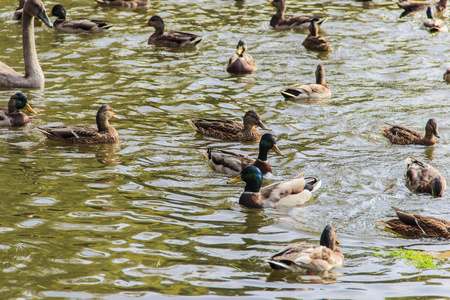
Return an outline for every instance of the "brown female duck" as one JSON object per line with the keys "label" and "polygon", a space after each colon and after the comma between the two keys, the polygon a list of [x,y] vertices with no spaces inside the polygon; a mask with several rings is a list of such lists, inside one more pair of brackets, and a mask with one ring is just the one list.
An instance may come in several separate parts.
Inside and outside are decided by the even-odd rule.
{"label": "brown female duck", "polygon": [[327,98],[331,96],[331,91],[329,87],[325,82],[325,73],[324,68],[320,63],[316,69],[315,75],[316,75],[316,84],[296,84],[287,88],[280,92],[284,97],[286,99],[316,98]]}
{"label": "brown female duck", "polygon": [[444,80],[448,83],[450,83],[450,68],[448,68],[444,74],[443,76]]}
{"label": "brown female duck", "polygon": [[266,133],[261,138],[259,146],[259,154],[257,160],[247,155],[244,155],[229,151],[208,148],[204,153],[212,169],[218,172],[236,176],[241,172],[244,167],[251,165],[255,166],[260,169],[263,175],[268,173],[272,173],[272,169],[267,160],[267,155],[269,150],[272,150],[279,155],[284,155],[279,149],[276,143],[276,139],[272,134]]}
{"label": "brown female duck", "polygon": [[115,143],[119,142],[119,136],[115,128],[109,125],[109,118],[121,119],[119,117],[115,116],[111,105],[104,104],[99,109],[96,117],[96,121],[98,129],[92,127],[76,126],[75,125],[67,126],[50,127],[38,128],[48,139],[61,142],[83,144]]}
{"label": "brown female duck", "polygon": [[277,10],[276,14],[272,17],[270,21],[270,25],[275,29],[281,30],[294,28],[299,29],[306,29],[309,25],[312,20],[318,21],[318,25],[322,24],[326,19],[322,19],[321,21],[319,17],[309,16],[307,15],[295,16],[285,19],[284,15],[286,10],[286,0],[273,0],[272,4]]}
{"label": "brown female duck", "polygon": [[395,207],[392,207],[395,211],[397,215],[398,219],[394,219],[387,221],[375,221],[378,223],[402,235],[415,238],[441,238],[450,239],[450,221],[440,219],[433,217],[428,217],[409,213],[401,210]]}
{"label": "brown female duck", "polygon": [[0,125],[5,126],[21,126],[26,124],[30,122],[30,120],[28,116],[22,112],[18,110],[23,109],[35,114],[37,113],[32,109],[28,103],[27,98],[24,94],[20,93],[16,93],[10,97],[8,104],[8,108],[4,108],[0,107]]}
{"label": "brown female duck", "polygon": [[254,126],[258,126],[266,130],[268,129],[263,124],[258,114],[254,111],[249,111],[244,115],[243,124],[231,120],[223,119],[202,119],[188,120],[188,122],[198,133],[220,139],[223,139],[239,141],[255,141],[259,140],[261,136],[259,132]]}
{"label": "brown female duck", "polygon": [[309,28],[310,33],[305,39],[302,44],[305,48],[309,50],[320,51],[328,52],[332,51],[332,47],[331,43],[327,41],[325,37],[318,35],[318,26],[316,21],[312,20],[310,23]]}
{"label": "brown female duck", "polygon": [[309,271],[324,272],[344,266],[344,257],[342,251],[335,245],[338,243],[337,234],[335,227],[327,224],[323,231],[320,240],[320,245],[303,242],[291,244],[271,257],[268,261],[272,269],[279,270],[289,270],[295,272],[305,272]]}
{"label": "brown female duck", "polygon": [[309,200],[312,195],[311,193],[319,188],[321,184],[321,181],[312,177],[304,178],[303,176],[305,172],[302,172],[292,179],[281,182],[274,183],[265,187],[261,188],[263,177],[260,169],[254,166],[246,166],[237,177],[227,182],[232,183],[240,181],[244,181],[246,184],[244,192],[240,195],[239,203],[244,206],[251,208],[284,207],[291,207],[303,204]]}
{"label": "brown female duck", "polygon": [[162,18],[158,16],[153,16],[144,24],[140,27],[152,26],[155,28],[155,32],[150,36],[148,40],[148,44],[154,44],[158,46],[175,47],[187,47],[194,46],[201,42],[203,38],[197,35],[185,32],[177,31],[172,31],[164,35],[164,22]]}
{"label": "brown female duck", "polygon": [[406,170],[405,174],[406,178],[406,186],[420,193],[428,193],[436,197],[443,197],[446,187],[446,181],[442,174],[436,169],[428,164],[419,161],[413,158],[407,158],[405,161],[405,166]]}
{"label": "brown female duck", "polygon": [[412,144],[430,146],[434,145],[436,142],[434,138],[435,136],[439,138],[438,131],[437,132],[438,126],[436,119],[429,119],[426,125],[425,130],[425,137],[423,134],[411,129],[398,125],[387,123],[386,124],[392,127],[384,126],[380,126],[385,136],[394,144],[408,145]]}
{"label": "brown female duck", "polygon": [[227,68],[227,72],[235,74],[248,74],[253,72],[257,70],[257,66],[255,61],[250,55],[246,53],[247,50],[245,41],[241,40],[238,43],[236,52],[229,60]]}
{"label": "brown female duck", "polygon": [[427,9],[427,7],[431,7],[432,13],[434,14],[443,10],[446,9],[448,0],[441,0],[437,2],[428,2],[412,1],[408,1],[398,2],[397,5],[404,10],[400,16],[400,18],[404,17],[410,13]]}
{"label": "brown female duck", "polygon": [[95,0],[97,3],[102,5],[109,6],[117,6],[130,7],[145,6],[149,4],[149,0]]}

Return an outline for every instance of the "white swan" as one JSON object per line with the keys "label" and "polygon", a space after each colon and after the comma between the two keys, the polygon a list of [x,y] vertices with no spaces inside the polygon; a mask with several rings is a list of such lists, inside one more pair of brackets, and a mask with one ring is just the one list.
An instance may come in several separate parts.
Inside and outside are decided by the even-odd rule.
{"label": "white swan", "polygon": [[26,0],[23,10],[22,23],[22,34],[23,52],[25,68],[25,75],[21,74],[2,62],[0,62],[0,87],[29,88],[44,88],[44,75],[38,61],[35,43],[34,30],[34,17],[36,17],[43,21],[48,27],[53,28],[47,16],[43,3],[39,0]]}

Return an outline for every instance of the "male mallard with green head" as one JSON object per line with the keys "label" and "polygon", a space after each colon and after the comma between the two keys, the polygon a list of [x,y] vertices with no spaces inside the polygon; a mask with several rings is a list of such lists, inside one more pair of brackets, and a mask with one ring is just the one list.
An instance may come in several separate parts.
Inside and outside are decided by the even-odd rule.
{"label": "male mallard with green head", "polygon": [[31,107],[28,103],[27,97],[22,93],[16,93],[10,97],[8,104],[8,108],[0,107],[0,126],[21,126],[26,124],[30,122],[29,117],[24,113],[19,110],[24,109],[34,114],[37,114]]}
{"label": "male mallard with green head", "polygon": [[98,20],[92,20],[85,18],[81,18],[69,20],[66,19],[67,14],[65,9],[62,5],[58,4],[53,7],[51,12],[48,16],[55,16],[58,18],[53,22],[53,26],[58,30],[70,33],[87,32],[101,32],[109,28],[113,26],[106,23],[106,22]]}
{"label": "male mallard with green head", "polygon": [[235,74],[248,74],[253,72],[257,70],[257,66],[255,61],[247,52],[247,46],[245,41],[241,40],[238,43],[236,52],[229,60],[227,68],[227,72]]}

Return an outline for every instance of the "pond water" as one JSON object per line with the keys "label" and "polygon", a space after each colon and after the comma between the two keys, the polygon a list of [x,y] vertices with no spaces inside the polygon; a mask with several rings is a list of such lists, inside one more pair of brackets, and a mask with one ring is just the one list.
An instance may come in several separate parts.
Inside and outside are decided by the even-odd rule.
{"label": "pond water", "polygon": [[[2,299],[91,299],[155,299],[173,295],[195,296],[207,299],[243,296],[256,299],[291,298],[380,298],[446,297],[450,296],[450,265],[445,261],[435,269],[419,269],[399,259],[377,255],[402,248],[444,254],[450,249],[448,241],[432,239],[415,240],[403,238],[378,226],[375,221],[393,218],[392,205],[420,214],[450,219],[450,192],[440,199],[407,190],[403,176],[405,158],[412,155],[435,166],[449,179],[450,118],[448,114],[450,87],[441,77],[450,63],[450,34],[433,35],[419,28],[423,17],[398,19],[401,12],[394,2],[316,1],[288,1],[287,17],[296,14],[319,14],[329,17],[320,30],[333,45],[333,53],[321,54],[305,50],[301,44],[307,33],[299,30],[273,31],[268,24],[274,10],[267,0],[244,1],[222,0],[152,0],[148,7],[132,10],[100,7],[90,0],[44,1],[48,12],[58,2],[66,7],[69,18],[87,17],[106,20],[115,25],[106,32],[95,34],[67,34],[36,25],[36,40],[39,60],[46,77],[45,90],[0,89],[0,105],[5,107],[11,94],[23,91],[38,114],[31,117],[31,125],[20,128],[0,128],[0,266],[0,292]],[[275,173],[265,183],[289,178],[303,171],[322,179],[322,186],[305,205],[291,209],[247,209],[237,204],[244,184],[226,185],[231,176],[212,172],[201,152],[210,146],[256,156],[258,143],[221,141],[196,134],[185,120],[197,117],[240,119],[249,108],[259,112],[263,122],[276,137],[284,157],[268,155]],[[317,242],[326,223],[335,225],[346,261],[344,267],[326,276],[272,272],[265,259],[293,241]],[[111,120],[121,139],[118,145],[67,145],[47,141],[36,126],[71,124],[95,125],[95,115],[100,104],[111,103],[121,120]],[[0,60],[22,72],[21,24],[11,18],[18,1],[6,0],[0,8]],[[428,118],[437,118],[441,137],[435,147],[391,145],[378,128],[385,122],[394,122],[422,131]],[[146,41],[154,29],[139,27],[156,13],[165,19],[166,29],[193,32],[205,37],[196,49],[182,50],[149,46]],[[315,101],[285,101],[278,90],[295,83],[312,83],[318,62],[325,66],[326,80],[333,93],[330,99]],[[252,75],[234,76],[225,72],[226,62],[234,54],[238,40],[244,38],[260,69]]]}

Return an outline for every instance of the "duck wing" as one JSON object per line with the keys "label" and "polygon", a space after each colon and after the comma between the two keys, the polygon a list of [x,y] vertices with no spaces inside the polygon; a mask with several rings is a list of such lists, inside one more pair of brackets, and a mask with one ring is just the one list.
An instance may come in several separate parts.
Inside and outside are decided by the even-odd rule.
{"label": "duck wing", "polygon": [[255,159],[249,156],[229,151],[208,148],[204,153],[204,155],[207,159],[212,169],[218,172],[232,175],[237,176],[241,172],[244,167],[255,164]]}

